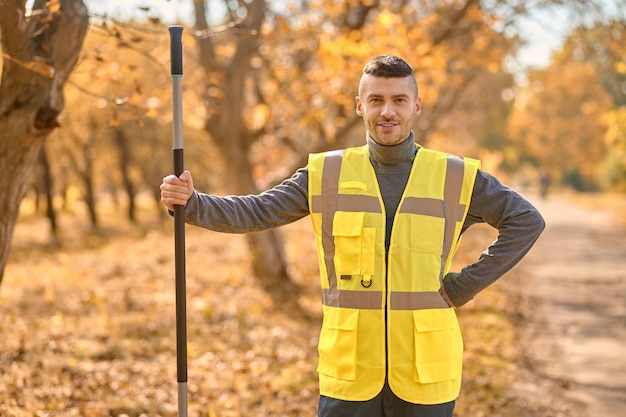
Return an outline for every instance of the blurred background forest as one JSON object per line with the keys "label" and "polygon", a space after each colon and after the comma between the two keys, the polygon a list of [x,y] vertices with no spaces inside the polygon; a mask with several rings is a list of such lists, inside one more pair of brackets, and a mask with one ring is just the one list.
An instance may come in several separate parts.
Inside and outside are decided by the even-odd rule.
{"label": "blurred background forest", "polygon": [[[523,191],[538,192],[543,178],[552,189],[626,194],[626,9],[623,1],[419,0],[277,0],[169,0],[157,7],[149,1],[0,0],[0,33],[2,44],[0,103],[0,286],[8,263],[14,262],[18,269],[44,255],[65,266],[79,249],[93,250],[106,263],[134,252],[133,263],[143,256],[146,271],[91,265],[101,280],[120,275],[169,274],[169,241],[162,242],[171,231],[171,221],[158,201],[161,178],[171,172],[172,114],[168,24],[184,24],[184,120],[185,162],[199,190],[220,194],[256,193],[275,184],[305,164],[308,153],[364,143],[364,129],[353,105],[362,65],[373,56],[385,53],[398,54],[413,64],[424,108],[414,127],[420,145],[483,160],[483,168]],[[233,254],[216,243],[211,245],[212,256],[248,267],[228,273],[239,287],[251,276],[264,292],[246,301],[256,311],[289,293],[298,291],[314,272],[295,268],[289,255],[298,252],[279,230],[248,235],[231,244]],[[539,23],[559,29],[559,44],[542,66],[531,66],[522,54],[529,43],[542,44],[528,28]],[[230,307],[227,322],[204,301],[198,301],[205,321],[225,326],[219,332],[260,324],[255,313],[248,322],[241,315],[244,307]],[[126,314],[151,301],[140,298],[130,284],[114,297]],[[95,345],[76,345],[72,348],[107,358],[123,357],[120,346],[107,345],[102,333],[89,340],[109,346],[94,354]],[[315,346],[303,336],[299,352],[272,350],[271,355],[295,357],[299,368]],[[46,278],[30,297],[43,303],[56,300],[55,284]],[[81,301],[94,310],[113,308],[102,291],[92,290]],[[7,353],[14,360],[27,351],[24,340],[16,340]],[[279,391],[298,369],[287,368],[274,383]],[[172,345],[159,339],[145,349],[159,352],[171,350]],[[107,255],[96,251],[114,240],[122,252]],[[10,256],[17,224],[24,224],[15,253]],[[134,328],[149,340],[155,327],[141,330],[139,318]],[[283,335],[268,329],[268,337],[278,341]],[[316,396],[309,380],[303,382],[311,397]],[[268,364],[256,363],[257,378]],[[119,330],[120,323],[106,322],[106,328]],[[60,368],[75,369],[77,364],[64,362]],[[117,414],[134,414],[120,405]],[[59,310],[49,309],[51,321]],[[302,247],[313,250],[305,239]],[[205,287],[194,289],[206,295]],[[12,315],[12,325],[21,321]],[[283,415],[301,415],[292,410]]]}
{"label": "blurred background forest", "polygon": [[[136,207],[142,199],[152,200],[154,212],[164,215],[157,201],[159,180],[171,170],[171,93],[167,23],[186,23],[184,35],[184,117],[187,167],[195,173],[197,188],[211,193],[254,193],[271,186],[303,165],[309,152],[363,143],[364,130],[353,105],[361,66],[374,55],[390,52],[404,57],[414,66],[425,107],[415,126],[417,141],[427,147],[480,158],[485,169],[499,174],[509,183],[523,187],[538,184],[542,175],[554,186],[584,191],[612,190],[626,193],[626,80],[624,8],[620,2],[580,1],[453,0],[444,2],[422,1],[208,1],[170,2],[169,14],[147,2],[114,7],[109,15],[101,2],[94,2],[94,13],[77,0],[55,1],[3,1],[1,7],[3,73],[0,104],[2,134],[0,190],[5,197],[0,208],[0,278],[7,260],[13,228],[25,195],[38,212],[46,214],[53,239],[62,232],[57,220],[60,212],[82,211],[94,229],[103,226],[102,206],[110,203],[122,206],[130,223],[142,222]],[[570,28],[544,68],[525,68],[518,54],[529,41],[526,25],[543,12],[543,24]],[[281,235],[273,231],[248,237],[250,245],[256,247],[254,265],[258,275],[275,277],[267,281],[269,286],[285,277]],[[56,26],[71,27],[71,15],[77,30],[58,31]]]}

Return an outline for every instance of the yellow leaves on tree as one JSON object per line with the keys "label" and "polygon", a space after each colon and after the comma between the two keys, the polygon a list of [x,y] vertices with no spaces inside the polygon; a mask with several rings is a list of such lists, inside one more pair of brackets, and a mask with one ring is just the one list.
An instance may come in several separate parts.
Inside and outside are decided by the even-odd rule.
{"label": "yellow leaves on tree", "polygon": [[626,192],[626,105],[608,112],[604,115],[603,120],[606,123],[607,129],[604,139],[607,147],[610,151],[607,163],[604,167],[604,171],[605,180],[610,187]]}
{"label": "yellow leaves on tree", "polygon": [[556,178],[560,178],[564,173],[578,172],[583,180],[593,181],[597,173],[597,169],[605,154],[604,129],[602,118],[611,105],[610,97],[598,81],[598,76],[594,66],[584,62],[570,62],[536,72],[530,76],[530,87],[525,105],[516,109],[510,121],[510,132],[520,147],[544,169],[549,171]]}
{"label": "yellow leaves on tree", "polygon": [[621,157],[624,168],[626,169],[626,107],[623,106],[619,108],[609,112],[604,116],[604,120],[606,123],[608,128],[605,137],[606,144],[611,150],[619,154]]}
{"label": "yellow leaves on tree", "polygon": [[265,103],[260,103],[256,105],[251,113],[247,115],[247,121],[248,125],[251,129],[256,130],[261,129],[267,122],[270,116],[270,109]]}

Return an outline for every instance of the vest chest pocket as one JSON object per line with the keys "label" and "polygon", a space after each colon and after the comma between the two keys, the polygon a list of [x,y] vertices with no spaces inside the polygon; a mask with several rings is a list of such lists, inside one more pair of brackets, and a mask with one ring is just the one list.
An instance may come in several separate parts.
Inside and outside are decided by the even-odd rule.
{"label": "vest chest pocket", "polygon": [[345,380],[354,381],[356,377],[357,335],[359,311],[354,309],[330,308],[324,307],[324,317],[318,346],[319,358],[318,372],[338,379]]}
{"label": "vest chest pocket", "polygon": [[[338,277],[358,275],[364,278],[370,277],[374,274],[375,256],[376,228],[363,228],[364,217],[365,213],[361,212],[345,212],[337,211],[334,216],[332,233],[333,233],[335,248],[334,260],[336,271]],[[338,280],[340,281],[352,281],[347,285],[352,285],[353,281],[358,282],[360,287],[360,280],[352,279],[354,280]],[[341,282],[338,285],[342,286]]]}
{"label": "vest chest pocket", "polygon": [[445,222],[444,218],[421,215],[412,215],[410,221],[410,233],[412,238],[409,242],[410,248],[413,251],[439,255],[442,253],[444,236]]}
{"label": "vest chest pocket", "polygon": [[415,347],[415,380],[421,383],[433,383],[461,378],[463,349],[463,343],[457,320],[453,309],[426,309],[413,311]]}

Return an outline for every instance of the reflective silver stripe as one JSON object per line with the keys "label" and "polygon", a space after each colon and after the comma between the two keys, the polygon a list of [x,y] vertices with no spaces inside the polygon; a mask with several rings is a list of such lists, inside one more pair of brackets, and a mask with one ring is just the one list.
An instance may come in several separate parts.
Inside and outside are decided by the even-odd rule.
{"label": "reflective silver stripe", "polygon": [[463,159],[459,157],[447,155],[447,166],[445,183],[444,188],[444,217],[446,222],[445,227],[439,278],[439,282],[442,283],[444,275],[444,270],[452,247],[454,243],[453,238],[455,234],[456,223],[462,220],[465,213],[466,205],[460,203],[463,185],[465,164]]}
{"label": "reflective silver stripe", "polygon": [[[335,307],[361,309],[382,309],[382,291],[342,290],[332,288],[322,290],[322,301],[325,306]],[[429,309],[450,308],[438,292],[392,292],[390,298],[390,310],[412,310]]]}
{"label": "reflective silver stripe", "polygon": [[455,232],[457,222],[462,220],[465,212],[465,205],[460,203],[461,198],[464,174],[464,159],[451,155],[447,155],[447,165],[445,182],[444,187],[444,200],[440,200],[429,198],[406,197],[399,212],[403,213],[420,214],[443,218],[445,219],[445,224],[439,281],[442,282],[446,263],[454,243],[453,239]]}
{"label": "reflective silver stripe", "polygon": [[[348,212],[362,212],[362,211],[374,213],[381,213],[382,211],[380,203],[377,197],[371,196],[356,195],[338,194],[336,201],[337,206],[332,210]],[[321,196],[312,196],[312,212],[317,213],[323,213],[325,209],[322,202],[324,198]]]}
{"label": "reflective silver stripe", "polygon": [[329,282],[329,286],[331,290],[337,288],[337,278],[334,263],[335,248],[332,230],[334,213],[338,198],[338,183],[343,155],[343,151],[334,151],[326,154],[322,171],[321,198],[322,230],[322,244],[324,251],[324,260]]}
{"label": "reflective silver stripe", "polygon": [[324,305],[331,307],[335,307],[361,309],[378,310],[382,309],[383,301],[382,291],[341,290],[334,288],[331,288],[322,290],[322,301]]}
{"label": "reflective silver stripe", "polygon": [[401,213],[421,214],[436,217],[444,217],[444,202],[441,200],[429,198],[406,197],[404,202],[399,212]]}
{"label": "reflective silver stripe", "polygon": [[330,287],[322,290],[322,301],[325,306],[361,309],[381,309],[383,304],[383,295],[381,291],[369,291],[341,290],[337,289],[337,277],[334,265],[335,246],[332,233],[333,219],[335,211],[356,212],[366,211],[381,213],[382,209],[378,198],[373,196],[338,194],[338,185],[343,155],[342,151],[328,152],[324,159],[324,164],[322,172],[322,180],[321,195],[312,197],[312,212],[322,214],[322,243],[324,251],[324,259]]}
{"label": "reflective silver stripe", "polygon": [[390,310],[411,310],[428,309],[449,308],[448,305],[438,292],[392,292],[390,296]]}

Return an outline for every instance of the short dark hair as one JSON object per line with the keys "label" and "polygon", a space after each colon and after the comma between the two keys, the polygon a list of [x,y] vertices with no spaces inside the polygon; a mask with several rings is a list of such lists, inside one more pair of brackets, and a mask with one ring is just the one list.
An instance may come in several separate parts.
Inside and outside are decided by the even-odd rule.
{"label": "short dark hair", "polygon": [[394,55],[382,55],[374,58],[365,65],[363,69],[363,74],[369,74],[377,77],[392,78],[400,78],[412,75],[413,71],[412,67],[404,60]]}
{"label": "short dark hair", "polygon": [[387,54],[375,57],[366,64],[363,69],[363,73],[377,77],[388,78],[398,78],[411,77],[414,83],[415,94],[418,95],[418,86],[411,65],[401,58],[394,55]]}

